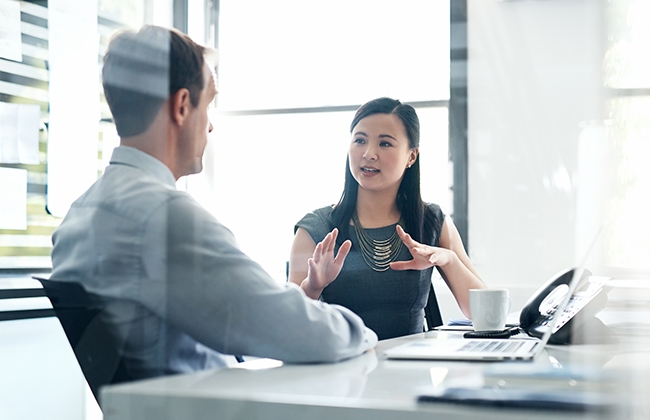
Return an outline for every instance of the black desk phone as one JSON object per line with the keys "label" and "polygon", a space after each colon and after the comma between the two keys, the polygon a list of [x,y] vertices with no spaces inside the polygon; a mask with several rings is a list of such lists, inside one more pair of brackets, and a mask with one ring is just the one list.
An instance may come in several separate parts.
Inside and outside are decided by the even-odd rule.
{"label": "black desk phone", "polygon": [[[605,285],[608,278],[594,276],[586,269],[571,268],[562,271],[554,276],[538,289],[524,306],[520,316],[520,327],[528,334],[539,338],[547,331],[549,322],[556,316],[560,317],[549,340],[549,344],[558,344],[581,343],[597,341],[610,337],[611,333],[595,315],[604,307],[607,301],[607,292]],[[569,283],[575,275],[581,276],[579,282],[565,309],[557,315],[557,308],[563,301],[569,291]]]}

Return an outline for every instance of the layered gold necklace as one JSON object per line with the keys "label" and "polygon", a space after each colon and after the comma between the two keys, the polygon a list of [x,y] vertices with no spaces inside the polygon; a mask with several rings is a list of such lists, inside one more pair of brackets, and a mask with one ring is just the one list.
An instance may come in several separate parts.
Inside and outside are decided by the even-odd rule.
{"label": "layered gold necklace", "polygon": [[352,218],[355,231],[358,239],[362,257],[368,266],[375,271],[385,271],[389,269],[390,263],[396,260],[402,248],[402,242],[398,235],[396,229],[388,239],[384,240],[375,240],[369,236],[360,224],[356,211],[354,211]]}

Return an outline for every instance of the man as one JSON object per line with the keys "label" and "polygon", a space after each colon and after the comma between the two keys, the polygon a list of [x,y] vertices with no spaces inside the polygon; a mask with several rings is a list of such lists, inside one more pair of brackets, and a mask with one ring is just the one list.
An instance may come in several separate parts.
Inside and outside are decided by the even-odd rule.
{"label": "man", "polygon": [[[344,308],[332,306],[307,298],[299,288],[280,287],[262,268],[239,250],[231,233],[186,193],[175,190],[175,181],[182,176],[200,172],[208,134],[213,128],[208,118],[208,108],[217,93],[212,72],[205,59],[209,52],[181,32],[148,25],[137,33],[125,32],[112,39],[105,57],[103,76],[105,95],[121,139],[103,176],[73,204],[65,219],[53,235],[52,280],[79,282],[90,292],[106,299],[109,321],[123,345],[122,355],[130,377],[137,379],[223,366],[236,354],[275,358],[289,362],[332,362],[355,356],[375,346],[377,338],[356,315]],[[333,256],[335,231],[319,247],[310,261],[311,270],[307,282],[336,277],[348,250]]]}

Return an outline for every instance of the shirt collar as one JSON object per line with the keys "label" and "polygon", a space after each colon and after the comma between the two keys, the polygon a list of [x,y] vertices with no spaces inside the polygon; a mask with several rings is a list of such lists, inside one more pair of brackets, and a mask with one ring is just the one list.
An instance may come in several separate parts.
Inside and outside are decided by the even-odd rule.
{"label": "shirt collar", "polygon": [[135,148],[124,146],[120,146],[114,149],[110,162],[110,164],[123,164],[135,167],[142,170],[158,179],[158,180],[175,188],[175,179],[170,169],[159,160],[150,155]]}

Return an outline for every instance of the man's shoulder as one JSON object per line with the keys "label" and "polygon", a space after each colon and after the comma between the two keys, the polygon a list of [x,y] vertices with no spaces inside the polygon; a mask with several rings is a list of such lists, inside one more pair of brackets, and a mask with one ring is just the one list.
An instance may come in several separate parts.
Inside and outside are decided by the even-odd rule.
{"label": "man's shoulder", "polygon": [[132,219],[139,219],[146,218],[152,212],[173,201],[193,201],[189,195],[135,168],[126,167],[118,171],[107,171],[78,199],[73,203],[72,208],[79,209],[85,209],[94,208],[116,214]]}

